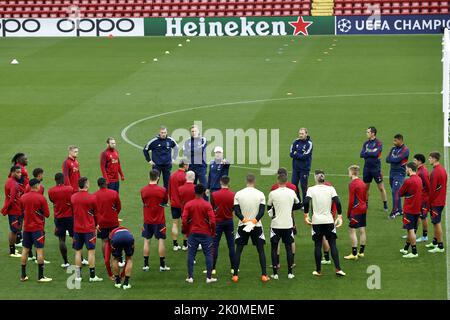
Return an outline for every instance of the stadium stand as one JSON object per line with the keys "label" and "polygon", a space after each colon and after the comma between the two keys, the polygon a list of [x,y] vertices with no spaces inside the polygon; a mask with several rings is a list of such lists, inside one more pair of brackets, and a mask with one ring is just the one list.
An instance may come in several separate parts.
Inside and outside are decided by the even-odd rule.
{"label": "stadium stand", "polygon": [[334,0],[334,15],[363,15],[380,14],[384,15],[407,14],[448,14],[450,7],[450,1],[433,1],[393,0],[380,0],[376,1],[364,0]]}
{"label": "stadium stand", "polygon": [[450,1],[384,0],[302,0],[298,1],[290,0],[277,1],[273,0],[130,0],[39,0],[35,1],[25,0],[0,0],[0,18],[55,18],[72,16],[76,14],[80,17],[92,18],[97,17],[157,17],[238,16],[284,16],[307,15],[321,16],[340,15],[370,15],[374,13],[385,14],[448,14],[450,9]]}
{"label": "stadium stand", "polygon": [[149,0],[80,0],[76,1],[62,0],[40,0],[36,1],[22,0],[14,1],[0,0],[0,18],[50,18],[67,17],[76,13],[81,17],[91,18],[96,17],[173,17],[206,16],[282,16],[311,15],[311,0],[294,1],[290,0],[279,1],[257,0]]}

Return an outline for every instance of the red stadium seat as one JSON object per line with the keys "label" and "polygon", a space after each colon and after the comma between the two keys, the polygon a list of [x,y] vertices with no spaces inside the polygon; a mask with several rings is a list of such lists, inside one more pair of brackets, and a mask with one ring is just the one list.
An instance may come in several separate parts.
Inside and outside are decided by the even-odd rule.
{"label": "red stadium seat", "polygon": [[[81,14],[87,17],[174,17],[223,16],[256,16],[279,15],[283,16],[290,15],[311,15],[312,0],[195,0],[38,0],[34,1],[28,0],[0,0],[0,18],[7,17],[66,17],[70,12],[69,7],[74,6],[79,8]],[[334,0],[334,15],[366,15],[373,14],[373,6],[379,6],[381,14],[448,14],[450,10],[450,1],[390,0]],[[368,11],[368,6],[372,7]]]}

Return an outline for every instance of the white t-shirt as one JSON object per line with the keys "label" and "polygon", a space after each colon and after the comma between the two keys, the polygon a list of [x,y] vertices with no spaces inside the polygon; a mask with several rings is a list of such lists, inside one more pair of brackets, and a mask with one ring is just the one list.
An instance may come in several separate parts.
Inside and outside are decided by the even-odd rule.
{"label": "white t-shirt", "polygon": [[[259,211],[260,204],[265,205],[265,197],[264,193],[252,187],[247,187],[235,193],[234,201],[234,205],[239,205],[242,213],[245,218],[250,220],[256,218]],[[263,226],[259,220],[256,226]],[[239,221],[239,226],[243,225],[242,221]]]}
{"label": "white t-shirt", "polygon": [[299,199],[294,191],[286,187],[281,187],[269,193],[268,202],[267,201],[268,206],[273,206],[275,213],[275,218],[273,218],[271,223],[271,227],[277,229],[289,229],[293,227],[292,210],[294,203],[297,204],[299,203]]}
{"label": "white t-shirt", "polygon": [[312,198],[312,213],[313,211],[312,220],[312,225],[324,224],[328,224],[335,223],[331,212],[332,202],[332,198],[337,196],[336,190],[332,186],[322,185],[317,185],[308,188],[306,196]]}

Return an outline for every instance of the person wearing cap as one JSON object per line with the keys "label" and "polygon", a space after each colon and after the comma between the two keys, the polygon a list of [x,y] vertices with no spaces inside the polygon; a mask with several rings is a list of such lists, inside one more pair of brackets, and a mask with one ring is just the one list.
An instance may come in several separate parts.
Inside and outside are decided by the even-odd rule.
{"label": "person wearing cap", "polygon": [[209,169],[208,179],[206,189],[207,189],[206,194],[208,195],[212,193],[221,189],[220,180],[223,176],[229,176],[230,163],[224,158],[224,149],[220,146],[214,147],[215,159],[210,162]]}
{"label": "person wearing cap", "polygon": [[40,185],[40,181],[34,178],[29,181],[30,188],[31,188],[30,192],[20,198],[20,207],[24,214],[23,248],[21,260],[21,276],[20,280],[23,282],[28,280],[26,272],[26,266],[29,254],[29,253],[34,245],[37,251],[38,273],[38,282],[49,282],[53,280],[44,276],[44,249],[43,251],[45,240],[45,218],[48,218],[50,214],[48,204],[43,195],[39,193]]}

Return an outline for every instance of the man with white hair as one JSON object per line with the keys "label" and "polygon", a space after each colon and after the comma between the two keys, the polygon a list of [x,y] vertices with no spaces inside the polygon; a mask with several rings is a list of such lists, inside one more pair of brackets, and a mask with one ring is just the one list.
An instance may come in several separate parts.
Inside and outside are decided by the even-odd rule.
{"label": "man with white hair", "polygon": [[[314,276],[322,276],[321,268],[322,248],[323,237],[325,236],[329,243],[333,260],[334,262],[337,276],[343,276],[347,275],[341,269],[339,261],[339,254],[336,245],[336,228],[342,226],[342,210],[339,198],[334,187],[325,185],[325,176],[324,172],[320,170],[315,170],[315,179],[316,185],[308,189],[304,203],[304,219],[306,224],[312,226],[312,238],[315,243],[315,255],[316,269],[313,273]],[[336,204],[338,216],[335,222],[331,211],[332,203]],[[309,212],[310,204],[312,204],[313,213],[310,219]]]}
{"label": "man with white hair", "polygon": [[[298,137],[292,144],[290,150],[290,156],[292,159],[292,165],[293,169],[292,176],[292,183],[296,186],[298,191],[298,195],[300,195],[300,188],[301,188],[301,200],[303,203],[308,187],[308,180],[312,162],[313,144],[309,135],[307,128],[300,128],[298,133]],[[301,184],[299,189],[299,182]]]}
{"label": "man with white hair", "polygon": [[221,189],[220,180],[223,176],[229,176],[229,172],[230,164],[224,157],[224,152],[221,146],[214,147],[215,159],[210,162],[209,169],[208,180],[206,188],[207,189],[206,194],[208,195],[212,193]]}

